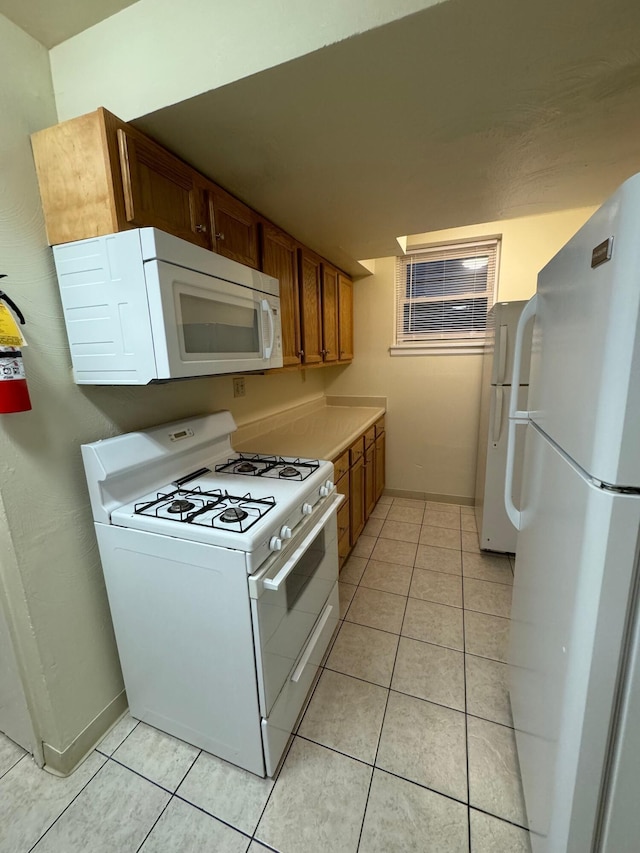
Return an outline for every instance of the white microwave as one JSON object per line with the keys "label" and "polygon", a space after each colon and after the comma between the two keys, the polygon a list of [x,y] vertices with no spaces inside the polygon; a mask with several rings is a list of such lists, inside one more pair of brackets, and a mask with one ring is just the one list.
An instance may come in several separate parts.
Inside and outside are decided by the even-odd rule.
{"label": "white microwave", "polygon": [[283,366],[279,287],[278,280],[155,228],[141,228],[54,246],[53,250],[75,380],[79,384],[138,385],[217,374],[257,371]]}

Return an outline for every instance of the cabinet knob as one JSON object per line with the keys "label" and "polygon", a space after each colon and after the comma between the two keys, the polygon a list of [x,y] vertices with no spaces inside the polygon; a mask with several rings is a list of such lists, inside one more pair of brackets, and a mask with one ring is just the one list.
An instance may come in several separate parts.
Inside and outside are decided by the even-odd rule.
{"label": "cabinet knob", "polygon": [[195,227],[195,231],[199,233],[206,233],[207,229],[207,226],[202,224],[197,224]]}
{"label": "cabinet knob", "polygon": [[223,232],[218,232],[216,233],[215,234],[215,239],[223,241],[225,238],[225,236]]}
{"label": "cabinet knob", "polygon": [[297,354],[299,358],[303,358],[304,356],[304,352],[303,350],[299,350],[297,353]]}

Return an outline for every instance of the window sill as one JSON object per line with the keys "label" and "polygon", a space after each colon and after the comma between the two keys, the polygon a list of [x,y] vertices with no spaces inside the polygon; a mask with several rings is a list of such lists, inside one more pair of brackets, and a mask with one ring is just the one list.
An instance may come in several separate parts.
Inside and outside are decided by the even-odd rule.
{"label": "window sill", "polygon": [[448,355],[482,355],[484,352],[484,342],[473,341],[475,342],[464,343],[448,344],[444,342],[438,344],[396,345],[389,347],[389,353],[391,357],[404,356],[414,357],[419,356]]}

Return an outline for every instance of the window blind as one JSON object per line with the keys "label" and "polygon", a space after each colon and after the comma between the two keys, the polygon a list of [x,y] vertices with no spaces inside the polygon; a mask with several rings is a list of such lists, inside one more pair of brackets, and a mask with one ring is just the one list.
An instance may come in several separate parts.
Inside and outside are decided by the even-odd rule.
{"label": "window blind", "polygon": [[487,313],[493,304],[497,269],[498,240],[461,244],[413,251],[397,260],[396,271],[396,345],[415,345],[420,347],[441,345],[460,346],[479,343],[485,338]]}

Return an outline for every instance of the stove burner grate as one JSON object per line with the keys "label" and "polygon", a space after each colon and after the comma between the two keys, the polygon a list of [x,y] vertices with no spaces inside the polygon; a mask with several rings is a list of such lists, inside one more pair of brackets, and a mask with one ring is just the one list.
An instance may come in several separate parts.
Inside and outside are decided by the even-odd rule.
{"label": "stove burner grate", "polygon": [[241,521],[248,517],[248,513],[244,510],[238,507],[230,507],[223,512],[219,517],[222,522],[228,523],[232,523]]}
{"label": "stove burner grate", "polygon": [[257,454],[240,454],[227,460],[227,462],[216,465],[214,470],[218,473],[228,473],[269,478],[304,480],[317,470],[320,464],[318,460],[311,460],[296,458],[287,458]]}
{"label": "stove burner grate", "polygon": [[187,523],[240,533],[246,532],[277,504],[274,497],[254,498],[249,492],[243,496],[232,495],[219,489],[204,492],[199,486],[192,490],[180,488],[170,492],[158,492],[153,500],[134,504],[134,514],[148,515],[177,522]]}
{"label": "stove burner grate", "polygon": [[289,465],[283,468],[279,471],[279,476],[283,478],[294,478],[300,476],[300,472],[294,467]]}
{"label": "stove burner grate", "polygon": [[167,509],[167,512],[174,514],[187,512],[195,507],[195,504],[188,500],[184,499],[178,499],[173,501]]}

